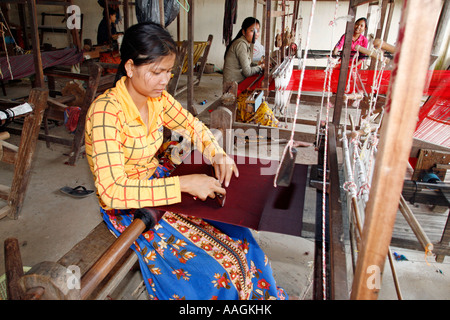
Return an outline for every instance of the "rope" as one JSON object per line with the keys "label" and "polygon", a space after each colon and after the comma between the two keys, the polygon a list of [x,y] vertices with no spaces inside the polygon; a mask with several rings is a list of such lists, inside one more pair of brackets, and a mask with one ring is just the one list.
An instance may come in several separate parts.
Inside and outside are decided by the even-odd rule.
{"label": "rope", "polygon": [[[24,49],[19,46],[16,41],[10,29],[8,24],[6,23],[7,21],[4,16],[3,12],[0,8],[0,13],[3,21],[4,21],[5,21],[5,25],[8,32],[13,41],[15,46],[14,48],[17,52],[22,54],[24,53]],[[6,51],[6,47],[5,45],[5,49]],[[3,22],[2,21],[2,26],[3,24]]]}
{"label": "rope", "polygon": [[[290,138],[286,146],[283,151],[281,159],[285,157],[289,149],[291,157],[294,157],[292,151],[294,139],[295,129],[295,125],[298,114],[299,106],[300,99],[303,81],[305,72],[307,55],[309,49],[309,45],[311,36],[312,25],[313,21],[316,4],[316,0],[312,0],[312,4],[308,29],[308,33],[305,48],[305,55],[303,59],[302,68],[298,90],[297,98],[296,101],[296,105],[293,122]],[[276,182],[280,171],[282,161],[278,167],[274,180],[274,187],[278,187]],[[299,60],[299,64],[302,62]]]}
{"label": "rope", "polygon": [[[1,30],[0,31],[2,35],[3,44],[5,49],[6,57],[8,65],[9,73],[10,71],[11,78],[13,81],[14,77],[11,68],[8,51],[6,46],[5,33],[4,31],[6,28],[3,22],[0,22],[0,26]],[[3,79],[3,72],[0,71],[0,73]]]}
{"label": "rope", "polygon": [[[327,82],[327,104],[326,113],[325,130],[324,134],[325,138],[324,147],[323,175],[322,200],[322,290],[323,300],[327,300],[327,291],[326,293],[327,286],[326,263],[326,182],[328,142],[329,112],[331,104],[330,102],[331,84],[331,79],[332,71],[337,60],[333,61],[332,58],[331,49],[329,57],[327,64],[326,75],[324,82],[324,89]],[[338,0],[336,0],[335,12],[334,19],[332,25],[334,26],[336,20],[338,5]],[[322,94],[322,105],[324,99]],[[315,1],[313,1],[313,6],[315,6]],[[319,125],[321,125],[321,121],[319,121]],[[322,106],[321,107],[321,114],[322,112]]]}

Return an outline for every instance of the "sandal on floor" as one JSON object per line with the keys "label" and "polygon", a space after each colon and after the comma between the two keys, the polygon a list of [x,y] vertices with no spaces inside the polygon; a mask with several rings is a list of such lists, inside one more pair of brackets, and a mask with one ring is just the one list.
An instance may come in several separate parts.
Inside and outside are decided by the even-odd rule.
{"label": "sandal on floor", "polygon": [[95,192],[92,190],[88,190],[83,186],[78,186],[74,188],[73,188],[66,186],[60,189],[61,192],[67,195],[77,198],[83,198],[93,194]]}

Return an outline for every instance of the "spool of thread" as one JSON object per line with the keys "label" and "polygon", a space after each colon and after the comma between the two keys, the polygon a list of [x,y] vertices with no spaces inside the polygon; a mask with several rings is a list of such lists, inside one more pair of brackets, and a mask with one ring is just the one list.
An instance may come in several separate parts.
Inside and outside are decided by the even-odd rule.
{"label": "spool of thread", "polygon": [[207,102],[206,98],[205,101],[204,99],[201,103],[200,101],[200,105],[205,105]]}

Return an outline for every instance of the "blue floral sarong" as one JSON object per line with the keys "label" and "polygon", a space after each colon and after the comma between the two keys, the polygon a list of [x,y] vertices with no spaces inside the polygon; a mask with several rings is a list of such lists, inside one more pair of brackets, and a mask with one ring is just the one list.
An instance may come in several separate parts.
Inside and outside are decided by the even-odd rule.
{"label": "blue floral sarong", "polygon": [[[242,227],[170,212],[166,212],[163,217],[155,227],[140,235],[131,247],[138,255],[140,267],[147,291],[149,299],[159,300],[180,299],[196,300],[219,299],[227,300],[244,299],[256,299],[260,300],[277,299],[288,299],[287,295],[282,288],[277,287],[270,264],[265,254],[258,245],[249,229]],[[117,237],[132,222],[134,209],[120,210],[105,210],[101,209],[104,221]],[[152,178],[166,176],[170,174],[166,168],[160,165]]]}

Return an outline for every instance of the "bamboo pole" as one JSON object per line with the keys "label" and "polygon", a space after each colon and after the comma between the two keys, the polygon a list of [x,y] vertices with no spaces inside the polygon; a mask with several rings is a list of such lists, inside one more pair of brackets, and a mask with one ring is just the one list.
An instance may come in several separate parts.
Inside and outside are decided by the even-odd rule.
{"label": "bamboo pole", "polygon": [[359,45],[356,45],[354,49],[372,58],[377,59],[380,61],[387,63],[389,62],[389,58],[385,58],[383,53],[381,54],[378,53],[378,52],[370,50]]}
{"label": "bamboo pole", "polygon": [[403,5],[403,12],[399,30],[398,45],[398,52],[394,59],[395,67],[391,81],[385,111],[385,121],[380,133],[380,144],[373,176],[371,191],[367,207],[366,217],[363,230],[362,247],[358,258],[354,280],[352,286],[351,299],[377,299],[380,291],[381,275],[388,251],[403,184],[403,180],[412,144],[412,140],[429,62],[433,37],[441,6],[441,0],[406,0]]}
{"label": "bamboo pole", "polygon": [[396,48],[395,46],[383,41],[380,39],[375,39],[373,42],[373,46],[376,48],[380,48],[391,53],[396,53]]}
{"label": "bamboo pole", "polygon": [[431,255],[431,251],[433,250],[433,245],[423,229],[416,218],[415,218],[414,214],[408,206],[403,196],[401,194],[399,208],[403,216],[409,225],[427,254],[427,255]]}

